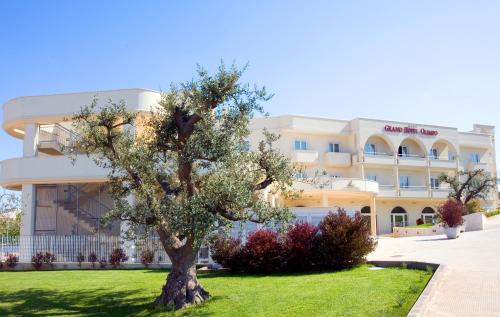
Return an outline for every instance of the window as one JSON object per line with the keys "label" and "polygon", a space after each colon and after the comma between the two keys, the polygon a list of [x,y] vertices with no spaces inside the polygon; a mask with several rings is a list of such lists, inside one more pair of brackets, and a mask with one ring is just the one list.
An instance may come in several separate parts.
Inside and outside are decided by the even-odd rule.
{"label": "window", "polygon": [[373,181],[377,181],[377,176],[375,175],[367,175],[367,180]]}
{"label": "window", "polygon": [[448,152],[448,160],[453,161],[455,160],[455,156],[452,152]]}
{"label": "window", "polygon": [[438,179],[434,177],[431,177],[430,179],[430,183],[431,189],[439,189],[440,184]]}
{"label": "window", "polygon": [[480,158],[478,153],[470,153],[470,161],[473,163],[480,163]]}
{"label": "window", "polygon": [[340,144],[336,143],[329,143],[328,147],[328,151],[331,152],[339,153],[340,151]]}
{"label": "window", "polygon": [[438,152],[439,151],[435,148],[432,148],[430,151],[430,157],[433,159],[439,159]]}
{"label": "window", "polygon": [[405,176],[401,175],[403,176],[399,176],[400,186],[402,188],[408,188],[410,186],[409,177],[410,176]]}
{"label": "window", "polygon": [[307,142],[303,140],[295,140],[294,146],[295,144],[295,150],[307,150],[308,146],[307,147]]}
{"label": "window", "polygon": [[296,173],[295,176],[296,179],[306,179],[307,177],[307,176],[306,172],[302,171],[300,171]]}
{"label": "window", "polygon": [[375,155],[377,153],[376,150],[376,145],[371,143],[370,144],[366,143],[368,144],[365,144],[364,151],[366,154],[370,154]]}
{"label": "window", "polygon": [[410,149],[406,146],[399,146],[398,151],[399,156],[404,157],[408,157],[410,155],[409,150]]}

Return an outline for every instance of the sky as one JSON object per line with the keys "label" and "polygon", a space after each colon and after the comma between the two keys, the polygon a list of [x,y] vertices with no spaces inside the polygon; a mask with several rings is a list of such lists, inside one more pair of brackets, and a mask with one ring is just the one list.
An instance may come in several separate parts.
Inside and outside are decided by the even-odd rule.
{"label": "sky", "polygon": [[[271,115],[296,114],[344,119],[363,117],[456,127],[468,132],[474,123],[495,125],[500,117],[500,1],[488,1],[224,1],[20,1],[0,1],[0,104],[19,96],[125,88],[146,88],[166,91],[170,84],[193,79],[197,63],[213,71],[222,60],[242,66],[249,63],[243,80],[265,86],[276,96],[264,106]],[[0,160],[22,155],[22,143],[1,130],[0,135]]]}

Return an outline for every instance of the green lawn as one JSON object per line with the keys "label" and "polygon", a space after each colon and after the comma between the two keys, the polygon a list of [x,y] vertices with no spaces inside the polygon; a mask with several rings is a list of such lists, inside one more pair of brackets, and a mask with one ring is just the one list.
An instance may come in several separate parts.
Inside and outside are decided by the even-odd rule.
{"label": "green lawn", "polygon": [[431,223],[427,223],[425,224],[410,226],[406,226],[406,228],[430,228],[434,226],[435,225]]}
{"label": "green lawn", "polygon": [[166,271],[152,270],[60,271],[22,272],[0,272],[0,316],[180,316],[358,316],[406,316],[431,276],[429,272],[395,268],[376,270],[369,270],[367,265],[355,269],[331,273],[256,275],[233,275],[222,273],[210,273],[200,274],[200,280],[213,297],[209,302],[199,307],[191,308],[176,312],[152,310],[150,304],[159,292],[166,276]]}

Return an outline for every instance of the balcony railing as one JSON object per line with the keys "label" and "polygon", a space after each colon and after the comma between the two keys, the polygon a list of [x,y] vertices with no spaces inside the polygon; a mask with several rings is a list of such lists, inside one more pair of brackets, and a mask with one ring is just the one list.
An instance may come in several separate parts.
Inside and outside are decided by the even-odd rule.
{"label": "balcony railing", "polygon": [[78,135],[74,132],[58,124],[46,124],[39,126],[39,134],[38,147],[43,150],[47,149],[60,152],[67,150],[71,151],[74,150],[75,145]]}

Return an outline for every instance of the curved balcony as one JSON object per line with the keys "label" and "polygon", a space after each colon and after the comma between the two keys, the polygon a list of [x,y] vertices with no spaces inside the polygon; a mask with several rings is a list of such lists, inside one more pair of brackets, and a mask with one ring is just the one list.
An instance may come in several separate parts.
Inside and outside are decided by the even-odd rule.
{"label": "curved balcony", "polygon": [[319,179],[299,181],[294,182],[293,188],[296,190],[311,191],[326,191],[349,192],[372,193],[377,194],[379,191],[379,184],[375,181],[366,180],[353,178],[344,178],[322,177],[317,178]]}
{"label": "curved balcony", "polygon": [[48,123],[59,122],[70,116],[79,110],[82,106],[91,104],[93,98],[98,98],[98,105],[106,104],[110,99],[114,102],[124,101],[129,111],[150,111],[152,107],[157,107],[160,96],[158,92],[142,89],[121,89],[115,90],[76,93],[23,97],[19,97],[6,102],[3,106],[3,128],[6,132],[15,137],[22,138],[25,124],[34,123]]}
{"label": "curved balcony", "polygon": [[98,182],[103,182],[107,180],[108,171],[95,165],[92,159],[80,154],[74,163],[66,156],[56,156],[28,157],[9,159],[1,162],[0,169],[0,186],[12,189],[18,189],[24,184],[46,184],[69,183]]}

